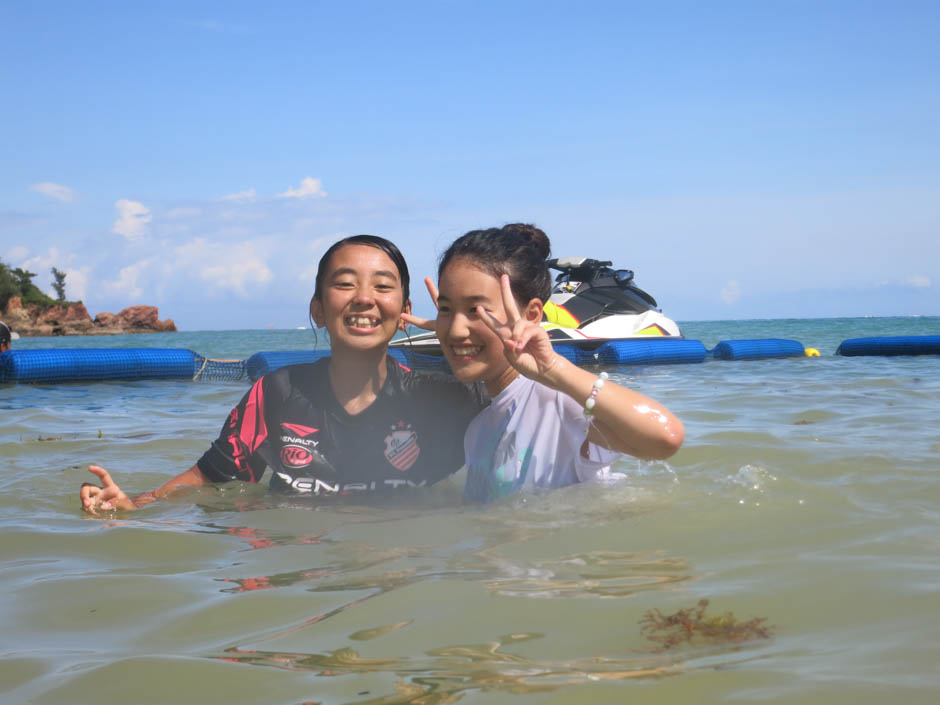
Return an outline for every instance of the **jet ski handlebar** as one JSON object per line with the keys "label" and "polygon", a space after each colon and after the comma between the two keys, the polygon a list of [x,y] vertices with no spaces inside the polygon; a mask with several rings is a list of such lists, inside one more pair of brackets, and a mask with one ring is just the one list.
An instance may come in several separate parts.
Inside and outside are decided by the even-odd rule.
{"label": "jet ski handlebar", "polygon": [[634,276],[633,270],[620,269],[616,270],[611,268],[612,262],[578,257],[566,257],[546,260],[547,267],[561,271],[554,281],[559,282],[574,280],[585,282],[595,282],[607,277],[611,277],[617,286],[624,287],[630,286]]}
{"label": "jet ski handlebar", "polygon": [[556,269],[562,272],[568,272],[581,269],[590,270],[598,270],[612,265],[612,261],[602,261],[588,258],[578,257],[564,257],[546,260],[546,264],[549,268]]}

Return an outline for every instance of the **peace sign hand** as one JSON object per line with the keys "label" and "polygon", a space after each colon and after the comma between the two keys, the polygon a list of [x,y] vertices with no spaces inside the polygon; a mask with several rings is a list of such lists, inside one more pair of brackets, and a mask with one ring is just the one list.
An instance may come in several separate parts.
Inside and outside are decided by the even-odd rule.
{"label": "peace sign hand", "polygon": [[556,354],[545,329],[540,325],[540,321],[534,321],[521,315],[512,292],[508,275],[503,274],[500,279],[502,299],[507,318],[505,323],[501,322],[482,307],[477,307],[477,311],[481,318],[503,341],[506,358],[513,367],[525,376],[551,386],[547,376],[558,365],[562,358]]}

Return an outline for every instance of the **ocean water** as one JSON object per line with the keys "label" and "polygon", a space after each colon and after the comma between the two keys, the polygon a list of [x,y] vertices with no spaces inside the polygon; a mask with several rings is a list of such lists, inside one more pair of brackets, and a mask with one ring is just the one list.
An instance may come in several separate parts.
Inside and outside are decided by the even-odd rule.
{"label": "ocean water", "polygon": [[[873,335],[937,335],[940,317],[693,322],[682,325],[685,335],[714,346],[720,339],[790,337],[822,352],[815,358],[608,369],[616,380],[664,402],[686,422],[687,443],[669,462],[620,461],[621,481],[515,497],[480,508],[461,505],[461,477],[382,503],[319,506],[271,495],[264,485],[210,487],[130,513],[90,518],[80,511],[77,491],[90,463],[103,464],[129,494],[152,488],[198,459],[247,382],[124,382],[0,386],[0,617],[0,703],[122,703],[326,704],[771,702],[776,703],[937,703],[940,688],[940,357],[843,358],[832,355],[841,339]],[[257,351],[313,346],[311,331],[229,331],[107,338],[22,339],[18,347],[173,346],[220,358],[243,358]]]}

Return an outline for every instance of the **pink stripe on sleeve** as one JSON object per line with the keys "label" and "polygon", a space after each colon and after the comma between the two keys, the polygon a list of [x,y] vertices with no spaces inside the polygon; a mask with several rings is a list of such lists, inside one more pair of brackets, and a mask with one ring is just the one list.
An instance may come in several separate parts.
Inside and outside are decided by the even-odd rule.
{"label": "pink stripe on sleeve", "polygon": [[239,433],[239,437],[249,454],[255,451],[268,436],[264,414],[264,398],[262,380],[258,380],[252,388],[245,406],[244,415]]}

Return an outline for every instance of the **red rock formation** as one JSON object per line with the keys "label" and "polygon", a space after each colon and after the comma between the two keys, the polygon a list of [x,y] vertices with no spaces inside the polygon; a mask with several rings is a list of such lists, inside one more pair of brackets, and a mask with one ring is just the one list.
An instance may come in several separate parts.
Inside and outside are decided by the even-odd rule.
{"label": "red rock formation", "polygon": [[33,311],[33,318],[36,324],[44,328],[48,326],[52,335],[71,334],[84,334],[89,332],[93,326],[91,318],[82,302],[77,302],[66,306],[58,305],[52,306],[42,311]]}
{"label": "red rock formation", "polygon": [[157,307],[149,306],[133,306],[126,308],[116,315],[108,312],[99,313],[93,320],[82,302],[52,306],[42,310],[35,305],[23,306],[20,297],[11,297],[1,317],[15,331],[24,336],[77,335],[102,335],[135,333],[176,332],[177,328],[171,318],[160,322]]}
{"label": "red rock formation", "polygon": [[96,315],[94,319],[94,325],[105,328],[112,327],[115,319],[115,314],[108,312],[101,312]]}
{"label": "red rock formation", "polygon": [[158,332],[172,332],[177,330],[172,320],[158,321],[158,308],[151,306],[138,305],[125,308],[115,316],[115,324],[119,327],[130,330],[139,329]]}

